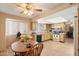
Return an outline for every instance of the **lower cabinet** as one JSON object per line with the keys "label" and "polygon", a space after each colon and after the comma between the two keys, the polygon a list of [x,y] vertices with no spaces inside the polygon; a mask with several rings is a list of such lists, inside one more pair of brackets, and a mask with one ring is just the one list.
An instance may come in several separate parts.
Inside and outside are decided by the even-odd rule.
{"label": "lower cabinet", "polygon": [[60,34],[60,42],[63,42],[64,43],[66,39],[66,35],[67,34],[64,33]]}
{"label": "lower cabinet", "polygon": [[42,41],[46,41],[47,40],[52,39],[52,34],[50,33],[46,33],[42,34]]}

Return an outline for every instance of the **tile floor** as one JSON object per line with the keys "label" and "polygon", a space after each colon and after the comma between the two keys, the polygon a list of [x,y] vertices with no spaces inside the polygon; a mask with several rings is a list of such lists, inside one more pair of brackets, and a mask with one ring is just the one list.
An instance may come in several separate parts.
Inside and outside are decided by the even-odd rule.
{"label": "tile floor", "polygon": [[[44,46],[43,50],[42,51],[41,56],[74,56],[74,48],[73,39],[66,39],[68,40],[64,43],[62,43],[50,40],[48,41],[43,42]],[[12,48],[9,48],[5,51],[0,53],[1,56],[13,56],[14,54],[14,52],[10,49]]]}

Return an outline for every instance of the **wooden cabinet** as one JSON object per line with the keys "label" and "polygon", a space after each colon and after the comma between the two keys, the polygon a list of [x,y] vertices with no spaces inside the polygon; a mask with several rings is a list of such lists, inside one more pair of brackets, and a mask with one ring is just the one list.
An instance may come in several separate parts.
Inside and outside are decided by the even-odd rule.
{"label": "wooden cabinet", "polygon": [[66,35],[67,34],[63,33],[61,34],[60,35],[60,42],[64,43],[66,39]]}
{"label": "wooden cabinet", "polygon": [[36,30],[36,22],[30,22],[30,29],[32,30]]}
{"label": "wooden cabinet", "polygon": [[46,24],[46,30],[50,30],[52,28],[52,24]]}
{"label": "wooden cabinet", "polygon": [[46,41],[47,40],[52,39],[52,34],[50,33],[46,33],[42,34],[42,41]]}
{"label": "wooden cabinet", "polygon": [[32,25],[32,30],[36,30],[36,22],[33,22]]}

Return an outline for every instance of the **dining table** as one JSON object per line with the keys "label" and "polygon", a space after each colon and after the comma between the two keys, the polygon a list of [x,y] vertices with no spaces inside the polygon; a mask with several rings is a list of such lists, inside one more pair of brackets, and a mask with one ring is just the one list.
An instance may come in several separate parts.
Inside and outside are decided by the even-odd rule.
{"label": "dining table", "polygon": [[[28,55],[28,52],[30,52],[32,46],[33,46],[39,42],[33,41],[25,42],[17,41],[13,43],[12,42],[11,48],[13,52],[15,52],[16,57],[18,55]],[[30,46],[27,45],[30,44]]]}

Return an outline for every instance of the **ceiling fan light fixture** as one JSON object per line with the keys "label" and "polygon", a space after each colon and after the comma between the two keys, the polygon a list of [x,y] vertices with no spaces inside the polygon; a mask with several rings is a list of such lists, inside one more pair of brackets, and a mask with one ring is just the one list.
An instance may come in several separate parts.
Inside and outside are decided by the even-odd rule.
{"label": "ceiling fan light fixture", "polygon": [[29,11],[28,14],[30,16],[34,13],[31,11]]}
{"label": "ceiling fan light fixture", "polygon": [[26,15],[31,16],[33,14],[33,10],[34,11],[42,12],[42,9],[36,9],[38,8],[35,9],[31,3],[23,3],[25,4],[21,3],[23,4],[16,4],[16,5],[19,9],[21,12],[19,13],[24,13]]}
{"label": "ceiling fan light fixture", "polygon": [[24,14],[27,14],[28,12],[29,11],[24,11]]}

